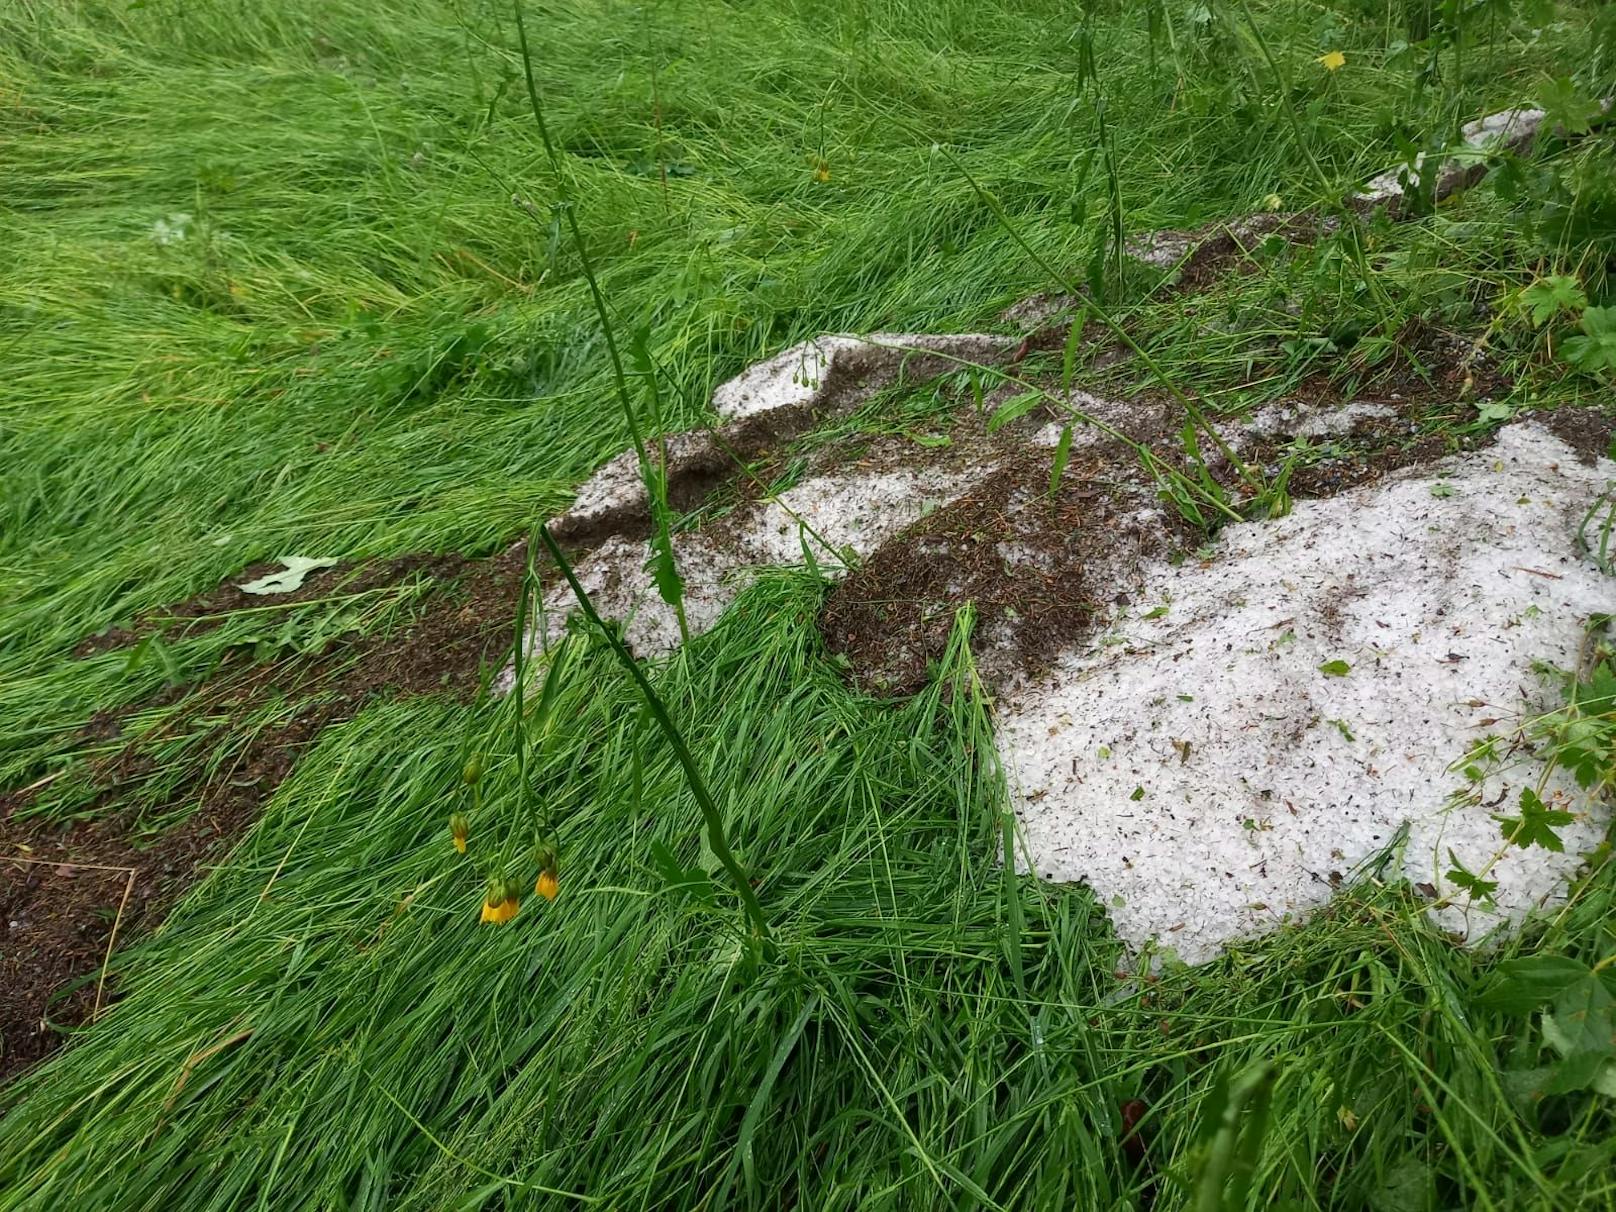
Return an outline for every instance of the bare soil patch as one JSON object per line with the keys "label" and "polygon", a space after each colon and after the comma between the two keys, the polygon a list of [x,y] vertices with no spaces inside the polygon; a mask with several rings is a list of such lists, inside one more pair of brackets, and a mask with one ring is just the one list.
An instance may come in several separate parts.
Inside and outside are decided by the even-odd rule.
{"label": "bare soil patch", "polygon": [[[120,737],[124,721],[137,708],[172,702],[176,710],[162,725],[91,767],[112,812],[69,825],[23,812],[33,795],[27,790],[0,796],[0,1083],[35,1063],[116,996],[115,984],[100,979],[111,951],[159,925],[178,896],[229,850],[310,743],[326,728],[351,718],[374,697],[441,694],[469,700],[504,656],[512,635],[512,612],[527,551],[522,544],[492,558],[413,557],[357,568],[297,592],[322,597],[337,583],[348,589],[393,583],[405,575],[434,575],[441,580],[412,624],[388,634],[335,641],[320,653],[257,664],[245,650],[222,663],[206,683],[159,695],[156,701],[98,715],[84,732],[86,742]],[[131,809],[119,811],[114,800],[151,775],[153,743],[181,732],[204,715],[242,716],[278,699],[290,705],[276,723],[245,738],[224,734],[218,744],[240,746],[215,776],[207,776],[202,753],[160,816],[187,812],[180,824],[154,834]],[[264,603],[233,588],[250,570],[218,590],[155,613],[128,631],[123,643],[147,629],[216,626],[230,610]]]}
{"label": "bare soil patch", "polygon": [[246,567],[219,586],[194,597],[141,614],[129,627],[117,627],[82,640],[73,653],[81,657],[132,645],[153,634],[177,640],[204,634],[217,628],[233,613],[264,607],[285,608],[342,595],[358,595],[399,584],[414,576],[439,582],[457,575],[467,563],[461,556],[411,556],[360,563],[344,563],[310,572],[302,585],[294,591],[267,596],[246,593],[238,586],[279,570],[281,561],[260,562]]}

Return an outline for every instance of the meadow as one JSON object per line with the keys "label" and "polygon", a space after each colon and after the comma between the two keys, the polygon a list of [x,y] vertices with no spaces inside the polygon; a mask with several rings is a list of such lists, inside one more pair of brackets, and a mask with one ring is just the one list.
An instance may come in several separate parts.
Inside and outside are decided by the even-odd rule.
{"label": "meadow", "polygon": [[[47,834],[112,828],[134,863],[193,822],[160,913],[136,914],[122,874],[65,896],[92,961],[52,998],[46,1044],[0,1088],[0,1209],[704,1207],[1585,1209],[1616,1206],[1616,864],[1602,846],[1562,906],[1496,946],[1463,948],[1430,924],[1420,892],[1369,867],[1322,912],[1196,967],[1136,968],[1089,890],[1018,875],[1002,861],[1014,834],[964,609],[927,688],[898,702],[850,686],[815,624],[826,586],[812,568],[782,569],[747,589],[714,630],[643,669],[581,621],[555,670],[509,698],[488,692],[524,626],[542,546],[511,551],[632,437],[705,425],[715,385],[819,332],[1013,332],[1003,309],[1037,292],[1081,288],[1127,338],[1131,357],[1064,356],[1071,385],[1119,393],[1169,385],[1213,416],[1236,416],[1313,379],[1347,394],[1391,377],[1430,386],[1427,437],[1457,445],[1516,415],[1610,408],[1615,357],[1616,147],[1598,102],[1616,91],[1616,13],[1596,3],[1500,0],[1050,3],[1046,0],[565,0],[523,4],[532,98],[512,6],[480,0],[15,0],[0,12],[0,834],[0,885],[34,879]],[[1341,202],[1373,174],[1449,146],[1460,123],[1520,103],[1544,107],[1549,134],[1443,203],[1360,217]],[[1342,216],[1339,228],[1185,291],[1124,255],[1129,236],[1279,209]],[[250,604],[219,588],[284,555],[341,561],[349,579]],[[521,874],[522,909],[502,926],[478,922],[491,869]],[[1616,690],[1595,699],[1599,787],[1616,783]],[[1434,351],[1479,350],[1492,390],[1480,407]],[[400,643],[441,617],[450,661]],[[27,932],[9,920],[0,962],[31,964]],[[936,405],[891,392],[860,423]],[[242,765],[289,728],[283,760]],[[1555,1042],[1572,1012],[1586,1039],[1568,1052]],[[451,844],[450,814],[467,818],[468,855]],[[532,889],[539,867],[558,872],[553,901]],[[1061,337],[1032,364],[1061,367]]]}

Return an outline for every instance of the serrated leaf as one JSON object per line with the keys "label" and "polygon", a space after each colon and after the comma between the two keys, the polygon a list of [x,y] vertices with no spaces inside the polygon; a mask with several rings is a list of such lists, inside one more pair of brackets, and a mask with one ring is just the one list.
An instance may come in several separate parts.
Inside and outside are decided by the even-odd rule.
{"label": "serrated leaf", "polygon": [[1549,809],[1532,788],[1523,788],[1520,797],[1521,815],[1514,818],[1495,815],[1494,819],[1499,822],[1502,834],[1507,841],[1524,849],[1536,845],[1555,852],[1564,852],[1564,843],[1554,830],[1574,823],[1574,814],[1562,810]]}
{"label": "serrated leaf", "polygon": [[664,486],[660,471],[653,467],[642,468],[647,489],[652,517],[651,533],[648,539],[650,554],[645,566],[651,574],[661,600],[677,611],[682,610],[683,586],[672,545],[669,511],[665,503]]}
{"label": "serrated leaf", "polygon": [[242,592],[257,595],[270,595],[294,592],[301,587],[307,577],[313,572],[334,566],[340,562],[334,558],[312,558],[297,556],[279,557],[284,569],[238,586]]}
{"label": "serrated leaf", "polygon": [[1518,306],[1527,313],[1534,327],[1542,327],[1546,322],[1562,312],[1579,312],[1586,308],[1587,298],[1576,277],[1567,275],[1554,275],[1538,279],[1520,292]]}
{"label": "serrated leaf", "polygon": [[1616,367],[1616,307],[1589,307],[1582,313],[1581,324],[1584,334],[1567,338],[1560,344],[1561,353],[1568,363],[1585,372],[1594,373]]}
{"label": "serrated leaf", "polygon": [[1453,850],[1449,849],[1448,853],[1451,865],[1444,877],[1449,883],[1466,892],[1475,900],[1488,901],[1499,886],[1496,881],[1487,880],[1467,869]]}
{"label": "serrated leaf", "polygon": [[1581,92],[1569,77],[1563,76],[1548,81],[1539,90],[1538,99],[1548,122],[1562,127],[1565,132],[1573,134],[1587,132],[1593,121],[1601,115],[1602,107],[1598,100]]}
{"label": "serrated leaf", "polygon": [[667,531],[653,531],[650,541],[652,555],[649,565],[659,595],[663,602],[672,607],[678,608],[683,602],[683,581],[677,566]]}
{"label": "serrated leaf", "polygon": [[1593,671],[1578,693],[1578,705],[1582,710],[1598,715],[1616,710],[1616,673],[1608,663],[1601,663]]}

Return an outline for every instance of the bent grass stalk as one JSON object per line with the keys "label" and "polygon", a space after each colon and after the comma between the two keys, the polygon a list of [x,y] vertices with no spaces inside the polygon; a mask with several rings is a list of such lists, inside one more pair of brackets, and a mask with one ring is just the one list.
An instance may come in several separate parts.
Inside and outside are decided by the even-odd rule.
{"label": "bent grass stalk", "polygon": [[664,478],[665,468],[657,468],[650,458],[628,386],[611,316],[596,276],[579,224],[565,169],[551,135],[535,80],[522,9],[522,0],[512,0],[526,87],[532,111],[555,178],[561,209],[603,333],[614,382],[651,503],[652,523],[652,543],[656,566],[655,580],[662,599],[674,609],[682,639],[688,642],[689,635],[682,591],[671,544]]}
{"label": "bent grass stalk", "polygon": [[733,881],[756,940],[767,945],[769,934],[766,917],[745,870],[728,845],[720,812],[680,732],[638,663],[622,641],[600,617],[566,557],[545,526],[539,528],[540,538],[572,590],[579,605],[591,624],[602,636],[633,679],[647,706],[674,752],[704,818],[709,846]]}

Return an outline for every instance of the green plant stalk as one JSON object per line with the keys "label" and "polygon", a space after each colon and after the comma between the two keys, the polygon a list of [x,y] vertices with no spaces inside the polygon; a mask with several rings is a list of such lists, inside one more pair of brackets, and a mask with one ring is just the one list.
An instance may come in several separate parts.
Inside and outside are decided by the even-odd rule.
{"label": "green plant stalk", "polygon": [[[1196,424],[1211,439],[1245,483],[1255,491],[1262,492],[1261,480],[1210,423],[1200,408],[1166,373],[1151,355],[1094,299],[1087,304],[1099,320],[1140,359],[1142,363]],[[939,149],[966,181],[1019,247],[1063,290],[1079,297],[1082,292],[1030,245],[1011,221],[996,198],[978,183],[961,161],[946,148],[939,145]]]}
{"label": "green plant stalk", "polygon": [[1336,199],[1328,176],[1317,159],[1303,131],[1291,97],[1288,82],[1260,29],[1256,24],[1245,0],[1240,0],[1240,6],[1253,40],[1274,77],[1276,90],[1293,133],[1297,148],[1309,166],[1323,195],[1341,219],[1350,236],[1350,249],[1361,279],[1380,309],[1382,322],[1391,327],[1391,305],[1369,266],[1360,241],[1356,214]]}
{"label": "green plant stalk", "polygon": [[[650,499],[653,529],[666,557],[672,561],[672,549],[668,526],[663,470],[655,467],[650,458],[630,393],[609,310],[595,274],[576,215],[564,168],[550,133],[536,84],[522,9],[522,0],[512,0],[526,87],[532,111],[556,179],[561,206],[591,299],[601,324],[616,389]],[[682,594],[676,594],[669,603],[675,611],[682,639],[688,642],[689,634]]]}
{"label": "green plant stalk", "polygon": [[[1231,521],[1243,521],[1243,516],[1225,501],[1209,494],[1204,487],[1177,470],[1166,465],[1145,445],[1130,437],[1122,431],[1050,392],[1044,387],[1004,370],[941,350],[927,351],[930,357],[998,376],[1004,381],[1038,393],[1069,416],[1128,447],[1141,462],[1154,479],[1167,481],[1189,496],[1201,498]],[[863,337],[868,343],[884,348],[901,349],[901,346],[884,346],[868,337]]]}
{"label": "green plant stalk", "polygon": [[689,750],[661,700],[631,653],[599,616],[566,557],[545,526],[540,525],[539,532],[541,539],[571,588],[584,614],[605,639],[632,678],[681,765],[704,818],[710,847],[733,881],[755,938],[765,943],[769,940],[767,920],[747,873],[729,847],[725,835],[721,815]]}

